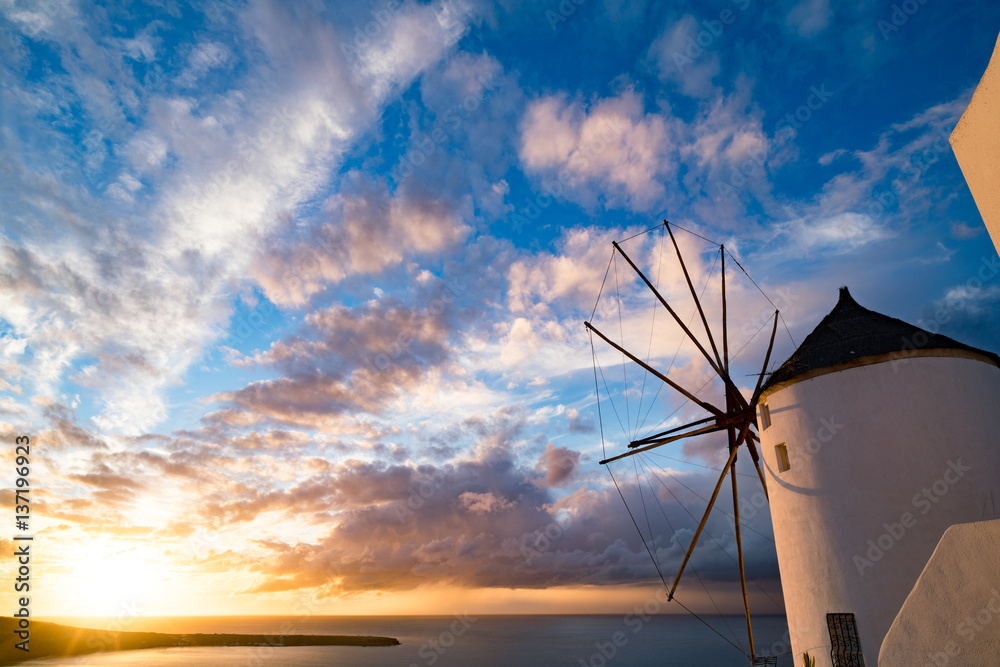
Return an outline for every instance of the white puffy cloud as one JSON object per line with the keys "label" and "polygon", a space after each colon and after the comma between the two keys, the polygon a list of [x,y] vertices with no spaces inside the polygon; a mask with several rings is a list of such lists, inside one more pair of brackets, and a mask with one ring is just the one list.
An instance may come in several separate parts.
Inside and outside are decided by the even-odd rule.
{"label": "white puffy cloud", "polygon": [[540,176],[548,191],[557,194],[562,191],[568,199],[592,206],[602,200],[606,205],[623,206],[642,211],[655,207],[665,197],[664,180],[675,172],[676,143],[670,125],[663,116],[644,112],[639,94],[627,92],[617,97],[601,99],[590,105],[568,100],[564,95],[545,96],[529,104],[522,125],[519,153],[521,161],[528,172]]}
{"label": "white puffy cloud", "polygon": [[739,104],[720,98],[711,107],[707,114],[696,123],[693,129],[694,143],[685,147],[685,153],[703,165],[718,166],[724,164],[736,168],[746,161],[767,153],[769,142],[762,130],[760,120],[745,114]]}
{"label": "white puffy cloud", "polygon": [[508,271],[508,289],[506,293],[511,312],[517,314],[534,311],[544,315],[551,312],[551,308],[557,305],[561,307],[571,306],[581,310],[590,308],[597,297],[611,251],[611,241],[617,238],[612,230],[579,227],[568,229],[560,240],[556,253],[540,253],[514,261]]}

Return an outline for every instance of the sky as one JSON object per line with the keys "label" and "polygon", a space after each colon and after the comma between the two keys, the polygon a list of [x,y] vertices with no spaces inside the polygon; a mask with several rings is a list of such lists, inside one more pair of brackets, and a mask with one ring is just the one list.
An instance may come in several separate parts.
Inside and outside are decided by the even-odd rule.
{"label": "sky", "polygon": [[[602,459],[636,433],[697,414],[641,372],[595,385],[595,358],[609,375],[624,367],[589,337],[583,321],[619,334],[654,364],[697,389],[707,370],[676,332],[653,335],[668,323],[611,247],[617,239],[688,319],[695,312],[662,221],[668,219],[715,326],[720,321],[718,243],[726,246],[730,340],[741,351],[739,385],[748,396],[761,369],[774,308],[782,312],[770,369],[783,361],[833,306],[843,284],[863,306],[996,352],[1000,283],[976,278],[998,258],[947,141],[985,69],[1000,29],[1000,5],[994,2],[661,2],[473,0],[338,2],[0,2],[0,6],[0,432],[11,449],[20,434],[31,438],[32,613],[39,616],[214,614],[350,614],[620,612],[641,604],[657,591],[657,573]],[[674,570],[726,455],[718,440],[707,438],[660,451],[662,517],[676,530],[659,532],[652,549],[668,574]],[[730,500],[723,497],[677,596],[699,610],[740,610]],[[744,550],[755,610],[783,613],[772,532],[752,467],[740,458]],[[615,423],[596,401],[603,391],[638,405]],[[623,466],[615,477],[628,498],[653,471]],[[1,497],[12,508],[13,462]]]}

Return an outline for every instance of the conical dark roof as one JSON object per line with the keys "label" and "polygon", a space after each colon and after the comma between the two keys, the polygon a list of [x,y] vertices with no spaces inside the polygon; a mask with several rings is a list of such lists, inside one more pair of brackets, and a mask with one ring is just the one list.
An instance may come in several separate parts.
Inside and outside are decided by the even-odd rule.
{"label": "conical dark roof", "polygon": [[861,306],[852,298],[847,287],[840,287],[840,299],[834,308],[806,338],[793,355],[772,374],[763,385],[764,390],[815,370],[827,368],[866,357],[906,351],[947,350],[960,350],[984,356],[1000,367],[1000,356],[964,344],[939,334],[934,334],[900,320],[872,311]]}

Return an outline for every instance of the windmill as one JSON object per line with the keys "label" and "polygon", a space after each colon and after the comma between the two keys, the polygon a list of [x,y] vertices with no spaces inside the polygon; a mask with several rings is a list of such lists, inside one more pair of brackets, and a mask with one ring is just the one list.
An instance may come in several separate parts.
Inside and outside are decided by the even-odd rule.
{"label": "windmill", "polygon": [[[634,370],[632,384],[628,379],[628,367],[639,367],[643,393],[650,376],[661,383],[653,400],[646,408],[647,417],[664,386],[675,399],[683,399],[682,406],[695,412],[686,416],[696,418],[677,425],[676,409],[660,423],[669,422],[670,427],[640,436],[641,428],[623,430],[632,432],[625,442],[615,443],[625,450],[607,455],[599,462],[607,467],[668,593],[668,599],[673,601],[682,576],[688,567],[727,477],[730,481],[733,501],[732,514],[740,584],[750,653],[730,642],[748,657],[753,665],[775,665],[777,658],[757,656],[754,643],[744,558],[736,464],[740,450],[744,449],[752,461],[761,488],[767,499],[767,485],[760,461],[756,414],[763,382],[774,345],[779,313],[777,309],[758,327],[757,334],[770,323],[770,339],[752,392],[748,399],[733,380],[726,284],[726,260],[728,255],[743,274],[752,282],[745,270],[724,246],[664,221],[662,224],[626,240],[658,230],[661,234],[660,255],[656,275],[647,275],[617,241],[613,243],[612,256],[590,321],[584,322],[592,343],[602,436],[604,443],[604,417],[600,407],[601,384],[598,380],[599,373],[619,422],[625,425],[613,400],[616,395],[627,402],[637,383]],[[650,534],[651,547],[615,477],[610,464],[631,459],[633,463],[665,445],[708,436],[714,433],[726,433],[727,458],[671,584],[667,584],[660,566],[645,499],[642,504]],[[710,379],[699,387],[686,386],[670,376],[673,359],[665,370],[658,369],[651,361],[657,310],[665,310],[671,324],[680,330],[678,349],[684,344],[705,368]],[[644,360],[634,341],[628,345],[623,313],[627,299],[622,299],[619,257],[624,264],[622,270],[640,290],[653,297],[653,314],[648,345]],[[699,294],[672,228],[688,233],[714,245],[712,269]],[[664,235],[669,238],[686,290],[694,309],[687,323],[678,311],[681,294],[666,298],[661,281]],[[618,332],[613,331],[615,324],[598,326],[594,321],[613,266],[615,270],[615,298],[618,309]],[[622,390],[617,393],[610,388],[597,351],[598,344],[622,355]],[[715,265],[720,266],[718,285],[720,298],[714,302],[704,301],[705,292],[711,283]],[[628,412],[625,422],[646,427],[641,397],[635,420]],[[709,384],[715,384],[715,396],[710,400],[698,395]],[[717,316],[719,323],[715,332],[708,320]],[[644,467],[642,473],[653,485]],[[670,519],[664,510],[663,516],[670,525]],[[747,348],[748,340],[736,354]]]}

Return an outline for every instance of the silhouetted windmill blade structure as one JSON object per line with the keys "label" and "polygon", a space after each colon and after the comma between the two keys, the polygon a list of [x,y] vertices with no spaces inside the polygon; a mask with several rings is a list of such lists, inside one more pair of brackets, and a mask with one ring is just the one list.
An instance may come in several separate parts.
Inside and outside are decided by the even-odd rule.
{"label": "silhouetted windmill blade structure", "polygon": [[[617,242],[613,242],[612,258],[604,280],[606,284],[613,262],[615,267],[615,281],[619,312],[618,322],[622,343],[620,344],[590,321],[584,322],[594,344],[593,335],[622,355],[623,395],[627,403],[630,392],[626,369],[626,359],[636,364],[645,372],[659,380],[678,396],[695,405],[707,412],[707,416],[642,437],[631,437],[627,443],[626,451],[604,458],[600,463],[606,466],[614,462],[644,454],[661,447],[718,432],[726,432],[728,443],[728,458],[719,475],[713,491],[669,589],[668,599],[673,601],[679,583],[694,553],[718,498],[727,475],[731,478],[735,541],[749,652],[744,652],[753,664],[775,664],[772,658],[758,658],[755,652],[744,560],[736,466],[739,449],[745,446],[749,453],[766,498],[767,486],[759,461],[760,457],[755,443],[759,443],[756,420],[757,405],[775,341],[779,312],[775,308],[767,352],[749,401],[731,378],[725,260],[728,253],[722,244],[718,244],[718,260],[721,264],[720,290],[721,294],[721,335],[717,341],[679,245],[669,222],[664,221],[662,227],[669,237],[685,285],[694,305],[691,322],[698,318],[704,333],[695,334],[690,323],[686,324],[670,301]],[[655,299],[655,303],[663,307],[683,334],[678,345],[678,353],[685,341],[691,344],[716,380],[721,381],[725,400],[724,408],[700,397],[699,393],[708,383],[697,389],[686,387],[679,381],[669,377],[670,370],[660,371],[648,359],[644,360],[624,343],[625,331],[617,263],[619,255]],[[650,538],[654,548],[646,547],[658,571],[660,571],[656,550],[655,538],[649,524]],[[644,542],[646,538],[620,488],[619,492]],[[600,403],[600,387],[598,381],[598,355],[594,350],[595,378]],[[650,330],[650,354],[652,350],[655,311]],[[605,385],[610,400],[612,392],[605,377]],[[703,295],[712,279],[710,274],[703,289]],[[643,508],[648,525],[649,519],[644,499]],[[746,273],[742,266],[733,258],[740,270]],[[665,511],[662,516],[670,523]],[[662,269],[662,239],[660,262]],[[602,415],[602,440],[604,427]],[[604,378],[603,368],[599,370]]]}

